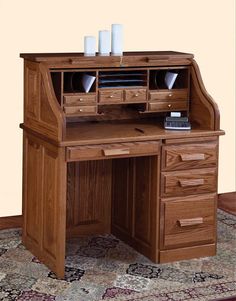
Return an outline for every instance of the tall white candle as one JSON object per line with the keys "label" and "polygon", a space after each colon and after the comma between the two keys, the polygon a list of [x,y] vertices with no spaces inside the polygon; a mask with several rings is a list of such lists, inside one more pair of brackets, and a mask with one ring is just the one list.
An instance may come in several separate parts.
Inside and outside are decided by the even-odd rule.
{"label": "tall white candle", "polygon": [[106,30],[103,30],[99,31],[99,46],[98,44],[99,51],[99,55],[103,56],[107,56],[110,55],[111,47],[110,31]]}
{"label": "tall white candle", "polygon": [[85,36],[84,39],[84,55],[87,56],[95,56],[96,54],[96,38],[93,36]]}
{"label": "tall white candle", "polygon": [[112,38],[111,49],[112,55],[123,55],[123,25],[121,24],[112,24]]}

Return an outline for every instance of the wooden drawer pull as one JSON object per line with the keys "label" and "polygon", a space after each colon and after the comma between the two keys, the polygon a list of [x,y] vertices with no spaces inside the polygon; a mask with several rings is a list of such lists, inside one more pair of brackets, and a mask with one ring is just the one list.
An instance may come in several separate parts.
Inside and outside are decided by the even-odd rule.
{"label": "wooden drawer pull", "polygon": [[180,154],[181,160],[184,161],[188,161],[197,160],[195,161],[205,160],[205,154],[199,153],[195,153],[197,154]]}
{"label": "wooden drawer pull", "polygon": [[197,186],[205,184],[204,183],[204,179],[192,179],[188,180],[179,180],[179,183],[181,187]]}
{"label": "wooden drawer pull", "polygon": [[130,150],[128,149],[104,149],[103,152],[105,156],[112,156],[121,155],[125,155],[130,153]]}
{"label": "wooden drawer pull", "polygon": [[201,217],[197,217],[199,218],[183,219],[179,219],[177,222],[181,228],[182,227],[190,226],[203,224],[203,218]]}

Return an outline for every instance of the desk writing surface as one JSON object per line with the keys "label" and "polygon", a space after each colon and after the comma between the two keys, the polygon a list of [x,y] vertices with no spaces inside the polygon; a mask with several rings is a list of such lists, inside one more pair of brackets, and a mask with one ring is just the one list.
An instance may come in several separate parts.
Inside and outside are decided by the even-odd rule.
{"label": "desk writing surface", "polygon": [[[130,121],[115,123],[102,122],[86,123],[79,123],[74,124],[72,123],[67,127],[65,140],[60,144],[66,146],[81,145],[92,144],[107,143],[135,141],[141,141],[163,139],[184,138],[222,135],[225,133],[221,130],[215,131],[204,129],[200,129],[193,125],[193,129],[189,131],[165,130],[162,123],[157,122],[152,120],[143,120],[141,121]],[[141,129],[144,132],[137,131],[135,128]]]}

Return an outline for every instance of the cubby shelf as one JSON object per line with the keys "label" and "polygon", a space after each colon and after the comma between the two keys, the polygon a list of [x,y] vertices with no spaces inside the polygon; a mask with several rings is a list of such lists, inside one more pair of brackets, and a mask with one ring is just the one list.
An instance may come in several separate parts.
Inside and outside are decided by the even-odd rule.
{"label": "cubby shelf", "polygon": [[[135,111],[137,103],[145,106],[141,111],[146,113],[150,112],[152,113],[167,112],[179,110],[188,113],[189,105],[189,66],[180,66],[177,68],[173,67],[147,68],[131,68],[102,70],[98,69],[82,70],[78,69],[66,70],[53,70],[51,74],[55,95],[64,112],[66,117],[70,117],[101,116],[96,112],[101,105],[109,106],[112,112],[114,104],[122,106],[127,105],[132,106]],[[177,76],[172,89],[168,89],[165,82],[165,76],[167,72],[175,72]],[[92,76],[95,80],[89,90],[86,94],[82,82],[82,78],[86,75]],[[140,111],[138,107],[137,112]]]}

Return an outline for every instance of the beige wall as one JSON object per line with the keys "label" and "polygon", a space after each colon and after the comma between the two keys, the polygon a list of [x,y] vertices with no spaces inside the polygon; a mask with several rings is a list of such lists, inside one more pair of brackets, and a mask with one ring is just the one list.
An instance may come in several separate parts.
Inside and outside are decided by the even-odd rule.
{"label": "beige wall", "polygon": [[78,52],[83,51],[83,35],[97,35],[98,29],[109,29],[111,23],[123,23],[125,31],[125,50],[174,50],[194,53],[201,70],[204,82],[208,91],[218,103],[221,113],[221,128],[226,131],[226,136],[221,138],[220,154],[219,191],[224,192],[235,191],[235,77],[234,60],[235,46],[234,41],[235,29],[234,0],[171,0],[167,1],[159,0],[133,1],[121,0],[117,1],[105,0],[94,1],[68,0],[42,0],[38,1],[26,0],[0,0],[0,51],[1,55],[0,72],[1,115],[0,120],[1,137],[0,160],[0,216],[16,215],[21,213],[21,181],[22,133],[18,126],[22,119],[23,95],[23,62],[19,57],[20,52]]}

